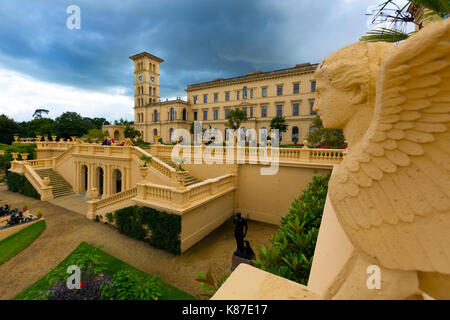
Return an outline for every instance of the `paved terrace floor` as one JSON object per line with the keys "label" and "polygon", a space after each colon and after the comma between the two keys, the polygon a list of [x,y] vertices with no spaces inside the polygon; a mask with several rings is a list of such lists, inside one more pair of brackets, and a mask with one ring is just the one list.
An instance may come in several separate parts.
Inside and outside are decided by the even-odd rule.
{"label": "paved terrace floor", "polygon": [[[66,257],[83,241],[93,245],[104,245],[104,251],[149,274],[161,276],[164,281],[177,287],[195,296],[203,293],[199,284],[196,280],[198,271],[206,273],[210,265],[214,273],[228,273],[231,265],[231,256],[235,249],[235,245],[233,233],[234,227],[231,219],[224,224],[182,255],[176,255],[154,248],[145,242],[136,240],[121,234],[112,226],[94,222],[79,213],[65,209],[48,202],[44,202],[8,191],[6,185],[0,185],[0,205],[9,204],[14,208],[22,208],[23,204],[27,204],[30,211],[34,214],[38,209],[42,209],[47,226],[44,232],[28,247],[0,266],[0,299],[11,299],[45,275]],[[271,235],[277,232],[277,226],[258,222],[249,221],[249,233],[247,238],[255,250],[267,242]]]}

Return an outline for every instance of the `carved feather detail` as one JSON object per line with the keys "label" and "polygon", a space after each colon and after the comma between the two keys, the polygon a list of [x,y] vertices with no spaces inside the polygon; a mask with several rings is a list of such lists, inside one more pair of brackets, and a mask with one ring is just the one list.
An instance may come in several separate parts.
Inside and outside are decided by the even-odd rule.
{"label": "carved feather detail", "polygon": [[450,116],[450,18],[429,25],[394,49],[381,66],[377,79],[377,91],[373,119],[369,129],[359,143],[353,147],[335,171],[329,185],[329,196],[341,224],[354,245],[382,263],[386,267],[397,269],[431,271],[450,273],[450,134],[449,130]]}

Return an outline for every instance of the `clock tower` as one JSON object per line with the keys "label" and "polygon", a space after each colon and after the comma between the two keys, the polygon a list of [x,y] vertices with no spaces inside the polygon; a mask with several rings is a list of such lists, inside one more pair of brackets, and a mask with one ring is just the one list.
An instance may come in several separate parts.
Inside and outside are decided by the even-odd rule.
{"label": "clock tower", "polygon": [[134,96],[135,108],[147,106],[151,104],[160,102],[160,73],[159,75],[160,65],[164,60],[157,57],[146,52],[142,52],[129,58],[134,61]]}

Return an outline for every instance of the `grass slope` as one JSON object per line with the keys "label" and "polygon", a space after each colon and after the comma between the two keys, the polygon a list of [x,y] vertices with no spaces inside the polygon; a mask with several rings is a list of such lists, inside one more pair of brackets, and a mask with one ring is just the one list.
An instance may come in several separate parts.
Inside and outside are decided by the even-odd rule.
{"label": "grass slope", "polygon": [[44,230],[46,225],[44,219],[31,225],[10,236],[4,240],[0,241],[0,264],[4,263],[12,257],[17,254],[33,242]]}
{"label": "grass slope", "polygon": [[[105,273],[112,274],[125,268],[130,270],[140,275],[145,278],[150,278],[150,275],[110,255],[99,249],[95,249],[99,251],[103,264],[106,268]],[[162,291],[163,291],[160,300],[194,300],[195,298],[191,295],[175,287],[161,281]],[[44,290],[50,285],[46,279],[47,278],[53,279],[55,277],[48,277],[53,271],[52,271],[15,297],[14,300],[23,300],[29,292],[37,289]],[[71,254],[58,265],[58,267],[66,265],[71,255],[93,247],[83,241]]]}

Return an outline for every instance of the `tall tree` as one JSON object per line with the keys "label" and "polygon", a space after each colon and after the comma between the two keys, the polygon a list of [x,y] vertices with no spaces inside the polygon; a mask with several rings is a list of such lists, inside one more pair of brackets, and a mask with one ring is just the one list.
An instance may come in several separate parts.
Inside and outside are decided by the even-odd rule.
{"label": "tall tree", "polygon": [[131,125],[126,124],[124,130],[124,137],[127,138],[134,139],[136,137],[140,137],[141,135],[141,133],[133,127],[129,126]]}
{"label": "tall tree", "polygon": [[86,120],[82,116],[75,112],[65,112],[55,119],[57,124],[58,134],[59,137],[68,138],[75,136],[80,137],[87,133],[89,129],[89,125]]}
{"label": "tall tree", "polygon": [[13,136],[19,132],[20,128],[18,124],[12,119],[8,118],[6,115],[2,114],[1,116],[0,114],[0,143],[9,144],[13,141]]}
{"label": "tall tree", "polygon": [[288,125],[286,122],[286,121],[285,117],[281,116],[277,116],[273,118],[272,119],[270,123],[270,128],[273,129],[279,130],[279,139],[281,142],[282,133],[287,131]]}
{"label": "tall tree", "polygon": [[312,121],[311,125],[311,129],[309,134],[307,138],[309,145],[313,147],[326,146],[333,148],[340,148],[346,146],[345,138],[342,129],[328,129],[323,127],[322,121],[318,115]]}
{"label": "tall tree", "polygon": [[34,119],[38,119],[42,118],[42,115],[43,113],[48,114],[49,112],[49,110],[45,109],[36,109],[32,116]]}
{"label": "tall tree", "polygon": [[[407,32],[407,27],[412,24],[416,25],[420,31],[423,26],[423,22],[429,20],[438,20],[449,16],[450,10],[450,0],[410,0],[405,4],[400,5],[398,0],[385,0],[378,6],[378,10],[374,13],[372,23],[382,23],[386,26],[368,32],[366,36],[361,37],[360,41],[377,42],[381,41],[388,42],[398,42],[407,39],[417,31]],[[412,4],[419,8],[423,8],[427,12],[421,12],[421,10],[408,10]]]}
{"label": "tall tree", "polygon": [[231,109],[229,115],[228,120],[226,124],[226,126],[230,127],[231,129],[236,130],[240,128],[241,123],[247,121],[247,115],[245,111],[238,109]]}

